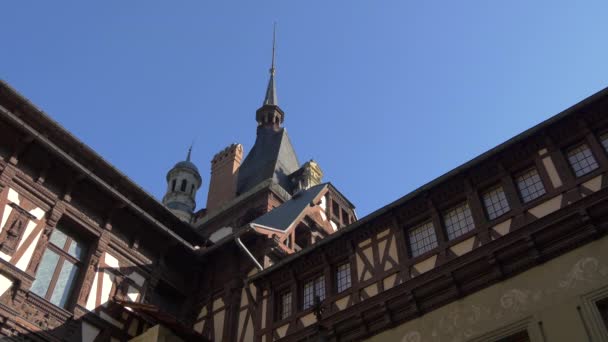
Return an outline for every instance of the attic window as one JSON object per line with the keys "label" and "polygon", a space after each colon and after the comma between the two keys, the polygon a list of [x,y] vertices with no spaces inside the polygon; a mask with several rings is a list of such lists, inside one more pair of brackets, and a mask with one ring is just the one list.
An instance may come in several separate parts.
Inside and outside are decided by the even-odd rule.
{"label": "attic window", "polygon": [[448,211],[444,215],[444,221],[447,232],[448,238],[450,240],[454,239],[474,229],[475,227],[471,212],[467,202],[465,202],[460,205]]}
{"label": "attic window", "polygon": [[567,153],[567,157],[570,164],[576,176],[580,177],[598,168],[599,166],[592,153],[588,146],[585,143],[571,149]]}
{"label": "attic window", "polygon": [[539,174],[536,168],[531,168],[521,174],[516,178],[516,182],[522,199],[524,203],[529,202],[545,194],[546,192]]}
{"label": "attic window", "polygon": [[408,233],[411,255],[412,257],[416,257],[425,253],[437,247],[438,245],[434,227],[432,221],[427,222],[422,224],[409,231]]}
{"label": "attic window", "polygon": [[501,216],[511,210],[502,186],[498,186],[489,190],[483,194],[483,200],[489,220],[493,220]]}

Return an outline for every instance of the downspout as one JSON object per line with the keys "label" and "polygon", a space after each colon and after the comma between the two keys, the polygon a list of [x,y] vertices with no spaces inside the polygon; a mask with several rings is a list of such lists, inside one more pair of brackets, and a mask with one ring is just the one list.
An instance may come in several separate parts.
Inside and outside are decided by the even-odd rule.
{"label": "downspout", "polygon": [[259,263],[252,253],[248,250],[241,240],[239,235],[235,238],[235,240],[237,244],[250,258],[254,263],[259,270],[262,271],[264,270],[263,266]]}

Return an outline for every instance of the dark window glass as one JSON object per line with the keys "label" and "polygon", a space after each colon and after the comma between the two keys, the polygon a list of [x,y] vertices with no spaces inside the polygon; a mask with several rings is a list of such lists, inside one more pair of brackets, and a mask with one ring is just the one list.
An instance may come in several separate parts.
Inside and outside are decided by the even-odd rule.
{"label": "dark window glass", "polygon": [[489,219],[492,220],[501,216],[511,210],[503,189],[500,185],[488,191],[483,194],[483,200],[486,210]]}
{"label": "dark window glass", "polygon": [[579,177],[584,175],[598,168],[599,166],[592,153],[588,146],[585,143],[574,148],[569,150],[567,154],[568,160],[576,176]]}
{"label": "dark window glass", "polygon": [[516,182],[522,199],[524,203],[529,202],[545,194],[545,189],[541,179],[536,168],[531,168],[520,175],[516,178]]}
{"label": "dark window glass", "polygon": [[306,283],[305,283],[303,291],[303,309],[306,310],[314,305],[314,300],[317,295],[322,302],[325,298],[325,280],[324,276],[320,276]]}
{"label": "dark window glass", "polygon": [[522,331],[517,333],[516,333],[507,337],[502,338],[495,342],[529,342],[530,340],[529,336],[527,332],[528,331]]}
{"label": "dark window glass", "polygon": [[437,247],[437,242],[435,230],[432,222],[430,221],[416,227],[408,232],[409,242],[410,249],[412,257],[416,257],[425,253]]}
{"label": "dark window glass", "polygon": [[454,239],[474,229],[475,227],[471,212],[467,203],[466,202],[448,211],[444,215],[444,221],[449,241],[450,240]]}
{"label": "dark window glass", "polygon": [[279,316],[281,320],[288,318],[292,314],[291,309],[292,311],[292,293],[290,292],[284,292],[280,297],[280,305],[279,310],[280,316]]}
{"label": "dark window glass", "polygon": [[172,191],[175,191],[176,184],[176,180],[174,178],[172,181]]}
{"label": "dark window glass", "polygon": [[181,191],[184,192],[186,191],[186,186],[187,184],[185,179],[183,180],[182,180],[180,188]]}
{"label": "dark window glass", "polygon": [[336,276],[337,292],[340,293],[345,290],[351,287],[351,274],[350,265],[351,264],[347,263],[339,266],[336,270]]}
{"label": "dark window glass", "polygon": [[82,265],[82,260],[85,255],[85,246],[79,241],[75,239],[64,231],[58,226],[51,235],[49,242],[38,267],[36,278],[31,287],[30,291],[48,300],[55,305],[65,308],[72,293],[77,278]]}

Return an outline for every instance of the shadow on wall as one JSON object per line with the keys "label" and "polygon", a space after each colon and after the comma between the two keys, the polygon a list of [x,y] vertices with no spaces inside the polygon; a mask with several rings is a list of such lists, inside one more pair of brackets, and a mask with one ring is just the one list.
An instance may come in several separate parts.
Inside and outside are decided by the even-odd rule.
{"label": "shadow on wall", "polygon": [[[119,267],[108,253],[104,252],[91,283],[85,306],[74,304],[66,306],[70,311],[65,310],[30,291],[26,291],[24,298],[19,299],[17,293],[20,285],[16,281],[12,291],[7,291],[0,299],[0,310],[9,317],[2,319],[0,327],[0,341],[72,341],[76,342],[125,341],[133,340],[138,341],[208,341],[204,337],[195,333],[180,320],[186,313],[185,298],[163,280],[151,287],[141,274],[142,266]],[[72,291],[71,297],[77,297],[78,291]],[[144,265],[144,269],[159,266]],[[78,299],[72,298],[70,302],[75,303]]]}

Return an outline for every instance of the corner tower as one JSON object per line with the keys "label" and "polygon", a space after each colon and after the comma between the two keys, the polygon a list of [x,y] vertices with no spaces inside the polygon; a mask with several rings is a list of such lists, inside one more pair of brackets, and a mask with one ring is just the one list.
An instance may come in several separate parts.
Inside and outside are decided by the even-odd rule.
{"label": "corner tower", "polygon": [[184,221],[191,222],[193,212],[196,206],[195,198],[197,190],[201,187],[202,180],[197,167],[191,161],[191,153],[192,147],[190,147],[185,161],[178,162],[167,174],[166,178],[167,182],[167,189],[162,201],[165,206],[177,216]]}

